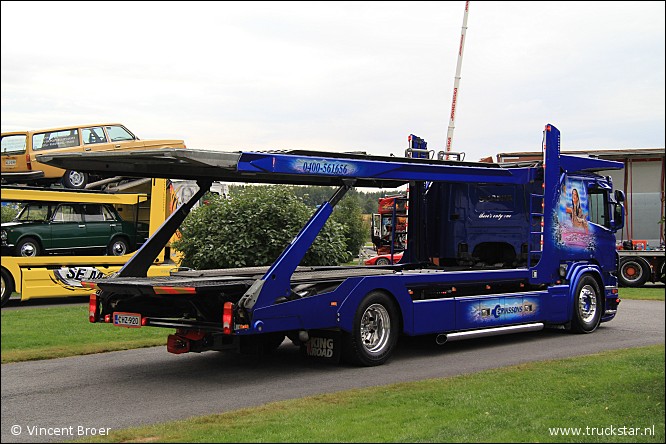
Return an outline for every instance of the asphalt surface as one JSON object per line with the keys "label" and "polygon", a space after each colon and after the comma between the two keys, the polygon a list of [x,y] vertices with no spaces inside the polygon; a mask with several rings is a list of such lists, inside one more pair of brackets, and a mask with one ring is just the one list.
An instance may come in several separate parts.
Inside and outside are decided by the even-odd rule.
{"label": "asphalt surface", "polygon": [[[350,389],[457,375],[528,362],[591,354],[606,350],[664,343],[665,302],[624,300],[615,320],[604,324],[592,335],[576,335],[560,330],[552,330],[471,340],[436,346],[432,338],[411,338],[401,341],[391,360],[383,366],[367,368],[328,364],[301,358],[296,347],[286,341],[274,355],[261,358],[214,352],[198,354],[171,355],[161,347],[67,358],[2,365],[1,384],[1,442],[36,442],[69,440],[92,434],[87,428],[116,430],[122,428],[228,411],[270,402]],[[61,436],[45,435],[59,431]]]}

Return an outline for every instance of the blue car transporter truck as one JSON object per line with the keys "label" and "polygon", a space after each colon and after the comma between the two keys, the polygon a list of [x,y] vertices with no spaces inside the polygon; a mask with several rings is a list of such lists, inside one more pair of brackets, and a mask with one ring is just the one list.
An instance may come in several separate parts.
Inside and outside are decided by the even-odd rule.
{"label": "blue car transporter truck", "polygon": [[[613,190],[611,179],[594,172],[624,167],[618,162],[560,154],[560,132],[550,124],[544,130],[543,161],[514,165],[438,160],[422,153],[404,158],[308,151],[252,152],[218,152],[194,150],[163,150],[126,153],[83,153],[67,155],[42,155],[39,160],[60,167],[112,175],[195,179],[201,190],[179,208],[115,276],[86,284],[97,291],[90,297],[90,322],[105,322],[124,327],[163,327],[177,330],[167,338],[168,351],[175,353],[231,349],[266,352],[278,347],[287,336],[307,354],[369,366],[383,364],[391,356],[399,335],[434,335],[439,343],[467,338],[564,327],[578,333],[592,333],[600,323],[613,320],[620,302],[617,289],[615,234],[624,225],[623,193]],[[209,270],[175,270],[167,277],[146,277],[146,270],[213,180],[281,184],[338,185],[337,191],[316,210],[306,225],[270,266]],[[305,267],[298,265],[338,202],[352,186],[393,188],[409,185],[407,247],[399,264],[368,267],[345,266]]]}

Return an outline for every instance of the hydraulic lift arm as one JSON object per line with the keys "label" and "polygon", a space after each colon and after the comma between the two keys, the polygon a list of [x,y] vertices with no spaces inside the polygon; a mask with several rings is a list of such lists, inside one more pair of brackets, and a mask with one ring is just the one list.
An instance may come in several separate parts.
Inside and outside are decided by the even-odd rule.
{"label": "hydraulic lift arm", "polygon": [[210,188],[212,181],[208,180],[202,180],[197,182],[199,189],[190,199],[179,206],[167,219],[153,235],[142,246],[123,267],[117,274],[118,277],[146,277],[148,270],[159,253],[164,247],[190,212],[193,207],[198,201]]}

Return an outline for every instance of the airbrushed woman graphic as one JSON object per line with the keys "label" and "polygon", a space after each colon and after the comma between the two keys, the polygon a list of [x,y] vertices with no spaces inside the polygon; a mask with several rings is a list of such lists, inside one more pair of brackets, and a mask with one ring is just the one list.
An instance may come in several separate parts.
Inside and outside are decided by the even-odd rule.
{"label": "airbrushed woman graphic", "polygon": [[562,185],[559,203],[558,218],[560,237],[560,242],[568,247],[575,248],[587,248],[590,244],[588,217],[588,202],[586,190],[582,181],[577,180],[567,179]]}

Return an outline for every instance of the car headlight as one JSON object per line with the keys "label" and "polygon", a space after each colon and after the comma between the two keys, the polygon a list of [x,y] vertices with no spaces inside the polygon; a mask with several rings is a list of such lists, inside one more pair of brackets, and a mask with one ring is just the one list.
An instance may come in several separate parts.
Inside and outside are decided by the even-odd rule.
{"label": "car headlight", "polygon": [[7,231],[4,229],[2,229],[0,233],[0,240],[4,243],[6,243],[7,239]]}

